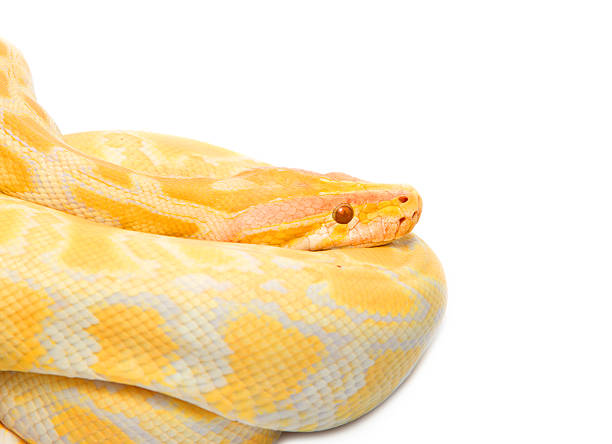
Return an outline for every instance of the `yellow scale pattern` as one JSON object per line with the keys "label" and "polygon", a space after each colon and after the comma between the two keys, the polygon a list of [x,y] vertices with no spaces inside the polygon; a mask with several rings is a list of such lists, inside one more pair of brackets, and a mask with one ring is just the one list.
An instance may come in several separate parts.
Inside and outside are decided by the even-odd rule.
{"label": "yellow scale pattern", "polygon": [[[446,305],[444,272],[433,252],[416,235],[408,234],[390,243],[382,234],[386,221],[406,214],[415,224],[420,214],[420,198],[400,204],[388,185],[367,184],[341,174],[314,177],[296,170],[277,169],[212,145],[153,133],[108,131],[63,136],[34,99],[28,67],[16,49],[0,41],[0,192],[0,301],[0,443],[26,442],[35,443],[185,443],[272,443],[282,430],[305,431],[322,430],[354,420],[380,404],[407,377],[429,343]],[[319,205],[323,195],[337,194],[339,200],[358,189],[374,190],[380,201],[356,205],[357,222],[372,232],[371,244],[388,243],[376,248],[351,248],[311,251],[207,240],[205,231],[227,233],[225,229],[205,227],[194,210],[205,208],[211,218],[220,221],[241,205],[230,196],[238,189],[243,198],[267,186],[270,175],[276,185],[250,199],[267,203],[266,193],[285,192],[290,215],[295,195],[301,205]],[[274,218],[263,231],[248,234],[252,242],[278,234],[283,239],[302,231]],[[104,192],[141,188],[147,205],[127,204],[119,193],[105,196]],[[350,226],[335,235],[340,243],[358,229]],[[53,172],[48,155],[69,168]],[[199,238],[189,239],[156,235],[163,227],[169,234]],[[338,225],[326,218],[324,223],[332,234]],[[269,216],[253,213],[252,220]]]}

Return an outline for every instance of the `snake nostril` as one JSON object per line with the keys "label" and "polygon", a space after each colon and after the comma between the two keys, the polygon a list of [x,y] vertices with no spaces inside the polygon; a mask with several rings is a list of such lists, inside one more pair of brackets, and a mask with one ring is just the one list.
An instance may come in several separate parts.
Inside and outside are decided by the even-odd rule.
{"label": "snake nostril", "polygon": [[404,203],[408,201],[408,197],[406,196],[400,196],[398,199],[400,203]]}
{"label": "snake nostril", "polygon": [[401,217],[399,220],[399,224],[402,224],[406,219],[406,217]]}

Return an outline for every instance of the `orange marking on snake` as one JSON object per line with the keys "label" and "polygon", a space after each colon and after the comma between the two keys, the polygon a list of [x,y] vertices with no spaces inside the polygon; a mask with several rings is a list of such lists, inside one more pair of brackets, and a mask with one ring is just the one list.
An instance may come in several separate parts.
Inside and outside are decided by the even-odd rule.
{"label": "orange marking on snake", "polygon": [[114,165],[100,162],[96,165],[95,172],[102,179],[127,189],[132,185],[132,182],[129,173],[125,169],[119,168]]}
{"label": "orange marking on snake", "polygon": [[0,185],[0,192],[13,193],[17,193],[29,191],[33,188],[33,181],[29,166],[25,161],[3,147],[0,145],[0,176],[4,177],[5,186]]}
{"label": "orange marking on snake", "polygon": [[2,332],[4,338],[12,338],[2,346],[4,353],[0,354],[0,368],[9,368],[15,371],[29,371],[34,365],[39,364],[38,360],[45,354],[46,350],[39,341],[39,335],[43,332],[44,326],[43,321],[54,314],[48,307],[55,302],[48,296],[44,290],[35,290],[29,287],[27,283],[23,282],[16,283],[6,279],[0,279],[0,284],[3,289],[3,296],[0,300],[0,317],[6,330]]}
{"label": "orange marking on snake", "polygon": [[[331,285],[330,297],[341,306],[351,307],[357,310],[373,314],[377,313],[383,316],[389,315],[394,316],[405,316],[416,307],[416,301],[414,297],[407,298],[405,288],[392,278],[382,279],[378,270],[364,270],[344,269],[342,273],[330,273],[329,278]],[[355,286],[353,282],[360,282],[360,286]],[[386,289],[381,292],[381,288]]]}
{"label": "orange marking on snake", "polygon": [[365,379],[365,385],[337,408],[337,417],[342,418],[349,418],[357,412],[360,416],[366,413],[371,407],[364,407],[362,399],[377,399],[377,402],[369,405],[375,405],[384,399],[380,399],[382,393],[389,393],[389,388],[397,387],[401,381],[415,364],[420,356],[422,351],[421,347],[417,346],[407,351],[399,350],[388,350],[375,360],[375,363],[368,369]]}
{"label": "orange marking on snake", "polygon": [[[106,274],[113,271],[126,270],[136,270],[134,263],[129,259],[111,239],[95,236],[97,225],[90,224],[71,229],[70,234],[69,241],[62,254],[61,257],[65,264],[71,267],[93,273],[102,273]],[[93,254],[88,252],[96,252]]]}
{"label": "orange marking on snake", "polygon": [[[163,383],[165,376],[176,373],[171,364],[172,359],[176,357],[173,352],[180,348],[166,334],[162,328],[166,321],[156,310],[118,304],[99,309],[91,312],[100,322],[87,328],[87,332],[95,338],[101,349],[96,354],[99,362],[91,365],[92,370],[101,372],[112,380],[142,384],[148,384],[154,381]],[[134,332],[123,327],[129,324],[133,325]],[[135,335],[139,337],[138,342],[134,340]],[[135,334],[137,330],[142,334]],[[130,347],[125,346],[129,343]]]}
{"label": "orange marking on snake", "polygon": [[[65,439],[70,439],[70,442],[87,442],[91,443],[98,442],[119,442],[127,444],[136,444],[134,441],[109,419],[101,418],[85,407],[81,406],[73,406],[73,407],[61,410],[59,413],[51,418],[55,430],[57,434]],[[75,427],[74,424],[87,424],[87,427]]]}
{"label": "orange marking on snake", "polygon": [[[305,336],[295,327],[286,328],[278,321],[271,316],[248,313],[228,324],[225,334],[225,341],[234,352],[229,359],[230,365],[235,372],[224,376],[228,384],[207,394],[205,399],[222,412],[228,412],[234,409],[242,410],[245,418],[254,418],[257,414],[275,412],[275,402],[289,399],[294,394],[300,392],[305,388],[299,383],[316,370],[314,366],[321,360],[320,354],[324,352],[325,346],[316,336]],[[270,375],[267,379],[255,378],[247,363],[256,362],[261,374]],[[292,349],[304,350],[300,360],[293,360]],[[261,338],[269,338],[270,343],[277,345],[261,346],[266,343]],[[259,405],[254,405],[257,399]]]}
{"label": "orange marking on snake", "polygon": [[52,147],[59,146],[67,146],[60,139],[56,137],[49,131],[41,126],[33,118],[26,116],[18,116],[6,110],[2,115],[3,125],[7,129],[23,143],[31,148],[45,153],[49,152]]}
{"label": "orange marking on snake", "polygon": [[10,97],[9,88],[9,81],[8,77],[4,72],[0,71],[0,96],[6,97]]}
{"label": "orange marking on snake", "polygon": [[137,231],[143,231],[171,236],[189,237],[201,231],[196,223],[185,221],[179,218],[155,213],[139,206],[133,203],[123,203],[84,189],[79,187],[73,187],[72,192],[79,200],[89,207],[98,210],[103,213],[107,213],[112,219],[118,221],[118,225],[126,229]]}

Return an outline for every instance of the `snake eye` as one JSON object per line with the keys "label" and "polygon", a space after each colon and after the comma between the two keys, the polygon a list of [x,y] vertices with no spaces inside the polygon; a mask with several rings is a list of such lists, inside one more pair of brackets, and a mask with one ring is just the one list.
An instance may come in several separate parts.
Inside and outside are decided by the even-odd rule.
{"label": "snake eye", "polygon": [[348,203],[344,203],[335,208],[333,212],[333,217],[336,222],[340,224],[348,224],[352,219],[354,215],[354,211],[352,207]]}

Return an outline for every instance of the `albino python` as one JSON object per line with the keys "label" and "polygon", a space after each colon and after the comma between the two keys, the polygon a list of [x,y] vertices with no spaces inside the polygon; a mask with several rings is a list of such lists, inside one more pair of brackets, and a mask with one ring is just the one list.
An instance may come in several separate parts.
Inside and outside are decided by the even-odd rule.
{"label": "albino python", "polygon": [[17,49],[0,42],[0,443],[272,443],[284,431],[320,431],[354,420],[383,402],[406,378],[427,347],[445,308],[446,290],[442,268],[432,251],[411,232],[421,213],[421,198],[410,186],[369,183],[340,173],[321,174],[267,165],[214,146],[185,139],[138,132],[96,132],[63,136],[35,99],[29,69]]}

